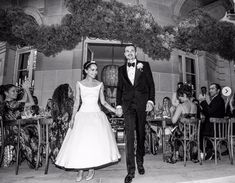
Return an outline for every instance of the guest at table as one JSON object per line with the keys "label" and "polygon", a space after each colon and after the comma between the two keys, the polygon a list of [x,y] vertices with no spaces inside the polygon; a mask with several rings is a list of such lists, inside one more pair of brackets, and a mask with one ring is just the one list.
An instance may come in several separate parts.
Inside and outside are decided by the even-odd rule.
{"label": "guest at table", "polygon": [[171,100],[169,97],[164,97],[162,102],[162,106],[160,108],[158,112],[159,113],[163,116],[171,117],[173,114],[175,110],[175,107],[172,105]]}
{"label": "guest at table", "polygon": [[52,107],[52,100],[50,97],[47,101],[46,108],[45,106],[45,111],[46,113],[51,115]]}
{"label": "guest at table", "polygon": [[[207,102],[205,97],[203,97],[199,98],[199,101],[201,101],[200,106],[201,104],[203,114],[205,115],[205,121],[206,122],[202,123],[201,130],[201,135],[200,139],[201,141],[200,146],[201,144],[201,151],[203,147],[202,144],[203,144],[202,141],[204,136],[214,136],[213,123],[210,123],[209,118],[213,117],[218,118],[223,118],[225,115],[225,103],[221,95],[221,87],[220,85],[216,83],[212,83],[209,88],[209,92],[211,99],[210,103]],[[206,154],[205,159],[213,159],[214,152],[212,150],[212,144],[208,143],[207,142]]]}
{"label": "guest at table", "polygon": [[[192,88],[188,84],[184,84],[179,88],[177,90],[177,97],[180,103],[178,105],[174,114],[171,119],[173,124],[176,124],[175,128],[171,127],[167,127],[165,133],[166,134],[168,135],[170,146],[172,149],[168,149],[172,152],[167,154],[173,155],[171,154],[173,154],[173,148],[175,148],[181,158],[183,157],[183,152],[182,144],[178,144],[176,145],[174,141],[172,141],[174,138],[174,136],[178,136],[183,135],[183,124],[182,126],[180,122],[179,124],[179,119],[182,117],[187,117],[191,118],[192,117],[196,117],[197,110],[197,106],[191,100],[192,92]],[[176,158],[172,156],[167,159],[167,160],[169,163],[173,163],[179,158],[173,159],[171,159],[174,158]]]}
{"label": "guest at table", "polygon": [[179,82],[178,81],[177,86],[176,92],[173,92],[172,97],[172,105],[176,107],[177,107],[180,102],[177,97],[177,91],[183,84],[183,82]]}
{"label": "guest at table", "polygon": [[172,123],[176,123],[180,118],[181,117],[187,115],[185,116],[192,117],[196,117],[197,111],[197,107],[195,103],[191,101],[192,94],[192,90],[190,86],[186,84],[183,84],[177,91],[177,97],[180,102],[180,104],[178,105],[174,114],[172,117]]}
{"label": "guest at table", "polygon": [[[11,84],[4,85],[4,98],[5,98],[3,106],[3,119],[6,123],[7,121],[8,120],[12,120],[21,119],[21,115],[24,110],[25,107],[29,107],[33,105],[34,105],[34,103],[33,99],[29,90],[30,85],[28,81],[24,81],[26,82],[22,85],[22,87],[24,91],[23,97],[21,100],[17,100],[17,88],[15,85]],[[28,164],[30,168],[35,168],[36,163],[37,147],[38,139],[36,126],[32,125],[26,125],[21,128],[20,135],[20,139],[22,150],[21,157],[22,155],[21,160],[22,160],[26,159]],[[8,131],[8,136],[6,137],[7,141],[7,142],[11,147],[10,149],[17,144],[17,127],[15,126],[14,125],[13,130]],[[14,161],[14,156],[15,152],[12,152],[13,156],[12,161]],[[11,164],[10,160],[8,163]],[[7,148],[6,146],[5,149]]]}
{"label": "guest at table", "polygon": [[201,92],[198,97],[199,98],[205,98],[208,104],[210,103],[210,97],[207,91],[207,90],[206,86],[202,86],[201,88]]}
{"label": "guest at table", "polygon": [[54,163],[63,141],[67,131],[69,127],[69,122],[70,122],[73,110],[73,103],[74,105],[73,96],[73,92],[69,84],[60,84],[54,91],[52,98],[52,108],[51,115],[52,113],[53,122],[50,129],[49,139],[50,145],[50,157],[53,163]]}

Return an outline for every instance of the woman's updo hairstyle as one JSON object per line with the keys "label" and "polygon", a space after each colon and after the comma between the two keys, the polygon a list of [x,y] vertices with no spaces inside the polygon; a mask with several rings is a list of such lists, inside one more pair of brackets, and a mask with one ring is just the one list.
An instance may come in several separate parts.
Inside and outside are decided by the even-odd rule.
{"label": "woman's updo hairstyle", "polygon": [[97,66],[96,62],[92,60],[93,61],[90,61],[86,62],[83,66],[83,78],[85,78],[87,74],[85,70],[86,70],[93,64]]}
{"label": "woman's updo hairstyle", "polygon": [[183,97],[185,93],[187,97],[187,98],[191,98],[192,96],[192,87],[188,84],[182,84],[184,85],[180,86],[181,87],[177,89],[177,97],[180,98],[178,97]]}

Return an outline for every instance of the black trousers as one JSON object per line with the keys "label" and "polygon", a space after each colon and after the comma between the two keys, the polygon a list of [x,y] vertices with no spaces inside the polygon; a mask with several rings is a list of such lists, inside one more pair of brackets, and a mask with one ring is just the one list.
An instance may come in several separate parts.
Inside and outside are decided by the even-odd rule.
{"label": "black trousers", "polygon": [[[126,140],[126,161],[127,169],[128,173],[133,174],[135,173],[135,149],[134,145],[135,141],[135,139],[137,144],[136,155],[136,160],[137,166],[142,166],[144,162],[145,148],[145,132],[146,116],[146,112],[144,111],[138,111],[134,109],[131,109],[124,113],[125,128]],[[136,139],[135,138],[135,130],[136,132]]]}

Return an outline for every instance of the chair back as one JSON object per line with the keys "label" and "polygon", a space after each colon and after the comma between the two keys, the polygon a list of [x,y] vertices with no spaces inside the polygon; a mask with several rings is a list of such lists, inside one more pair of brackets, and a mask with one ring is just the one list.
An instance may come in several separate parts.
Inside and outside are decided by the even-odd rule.
{"label": "chair back", "polygon": [[[187,157],[190,159],[194,158],[193,157],[192,153],[193,153],[192,147],[197,147],[197,161],[198,159],[200,163],[201,162],[200,155],[200,143],[199,139],[200,135],[200,125],[201,121],[198,119],[194,117],[188,118],[190,117],[184,117],[180,118],[180,123],[183,124],[183,134],[184,132],[183,139],[184,157],[184,166],[186,166]],[[191,145],[195,144],[194,145],[194,146]]]}
{"label": "chair back", "polygon": [[235,126],[235,117],[231,118],[229,120],[229,136],[231,136],[235,137],[234,124]]}
{"label": "chair back", "polygon": [[199,120],[196,118],[181,118],[180,121],[183,125],[184,139],[187,140],[197,140],[200,134],[200,120]]}
{"label": "chair back", "polygon": [[213,123],[214,135],[215,138],[223,140],[223,139],[227,139],[228,137],[228,132],[229,123],[227,118],[210,118],[210,122]]}
{"label": "chair back", "polygon": [[230,153],[230,160],[231,164],[233,164],[234,154],[234,147],[235,135],[235,131],[234,127],[235,123],[235,117],[231,118],[229,120],[229,124],[228,137],[229,135],[228,141]]}

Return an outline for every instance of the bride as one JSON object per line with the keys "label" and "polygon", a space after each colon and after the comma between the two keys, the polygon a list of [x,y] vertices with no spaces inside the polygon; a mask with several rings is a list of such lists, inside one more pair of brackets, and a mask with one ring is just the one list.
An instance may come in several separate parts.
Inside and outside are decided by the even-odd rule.
{"label": "bride", "polygon": [[[104,88],[103,83],[95,79],[97,75],[97,65],[94,61],[84,63],[84,71],[85,79],[81,81],[76,83],[76,96],[73,111],[72,119],[70,123],[70,127],[63,142],[62,146],[56,160],[55,164],[61,167],[79,170],[75,181],[81,181],[83,178],[83,174],[85,170],[88,170],[88,173],[85,179],[90,180],[93,178],[95,171],[94,169],[103,165],[106,165],[113,162],[117,162],[121,157],[117,147],[116,141],[109,122],[104,112],[102,112],[99,106],[98,101],[105,107],[110,111],[115,113],[115,109],[106,102],[104,96],[103,92]],[[79,110],[79,108],[81,102],[81,106]]]}

